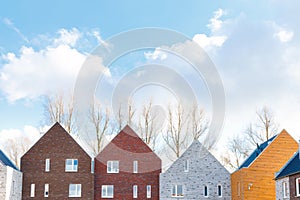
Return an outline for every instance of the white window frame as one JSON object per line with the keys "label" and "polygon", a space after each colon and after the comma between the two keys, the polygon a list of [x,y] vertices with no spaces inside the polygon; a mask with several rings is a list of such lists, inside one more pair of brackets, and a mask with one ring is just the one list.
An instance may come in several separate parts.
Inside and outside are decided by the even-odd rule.
{"label": "white window frame", "polygon": [[133,173],[138,173],[138,161],[133,161]]}
{"label": "white window frame", "polygon": [[[171,196],[174,197],[184,197],[184,192],[183,185],[179,185],[174,185],[172,189],[172,193]],[[182,193],[180,196],[178,193],[178,187],[180,186],[181,187]],[[173,190],[175,187],[175,191],[173,194]]]}
{"label": "white window frame", "polygon": [[146,188],[146,192],[147,198],[151,198],[151,185],[147,185]]}
{"label": "white window frame", "polygon": [[[115,160],[109,160],[111,161],[107,161],[107,173],[119,173],[119,161]],[[117,164],[117,168],[113,168],[115,167],[115,164]]]}
{"label": "white window frame", "polygon": [[[69,197],[81,197],[81,184],[69,184]],[[74,189],[75,193],[71,192],[74,190],[71,190],[72,186],[75,186],[75,191]]]}
{"label": "white window frame", "polygon": [[[203,196],[205,197],[209,197],[209,189],[208,185],[204,185],[203,190]],[[205,194],[205,188],[207,190],[207,194]]]}
{"label": "white window frame", "polygon": [[285,180],[282,185],[283,187],[283,198],[288,198],[288,193],[287,195],[288,188],[288,184]]}
{"label": "white window frame", "polygon": [[[104,198],[114,198],[114,185],[102,185],[101,192],[101,197]],[[108,189],[109,187],[113,187],[111,188],[112,190],[112,195],[108,195]],[[106,193],[103,192],[104,190],[105,192]]]}
{"label": "white window frame", "polygon": [[[222,189],[223,189],[221,184],[218,184],[217,189],[217,193],[219,198],[221,198],[223,193]],[[219,186],[220,188],[220,192],[221,192],[219,195]]]}
{"label": "white window frame", "polygon": [[296,181],[296,195],[297,197],[300,196],[300,190],[299,186],[300,178],[297,178]]}
{"label": "white window frame", "polygon": [[49,184],[45,184],[44,191],[44,197],[49,197]]}
{"label": "white window frame", "polygon": [[137,185],[133,185],[133,198],[138,198],[138,186]]}
{"label": "white window frame", "polygon": [[188,172],[189,170],[189,160],[185,160],[184,165],[184,172]]}
{"label": "white window frame", "polygon": [[30,189],[31,187],[30,192],[30,197],[35,197],[35,184],[31,184],[31,185]]}
{"label": "white window frame", "polygon": [[[78,159],[66,159],[65,162],[65,171],[68,172],[77,172],[78,170]],[[67,165],[68,161],[71,161],[71,165]]]}
{"label": "white window frame", "polygon": [[45,161],[45,172],[49,172],[50,170],[50,158],[47,158]]}

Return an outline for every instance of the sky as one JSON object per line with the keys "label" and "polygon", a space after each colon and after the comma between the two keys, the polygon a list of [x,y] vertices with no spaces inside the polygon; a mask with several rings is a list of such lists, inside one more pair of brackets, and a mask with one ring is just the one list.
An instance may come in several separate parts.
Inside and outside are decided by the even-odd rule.
{"label": "sky", "polygon": [[[104,44],[106,40],[125,31],[139,28],[156,27],[175,31],[184,34],[203,48],[214,64],[222,80],[225,93],[225,118],[221,134],[220,146],[225,145],[227,139],[241,133],[251,121],[255,120],[256,110],[264,106],[271,108],[279,125],[279,130],[284,128],[298,141],[300,134],[300,48],[300,25],[298,9],[300,2],[295,0],[262,0],[258,1],[246,0],[237,1],[229,0],[208,2],[203,0],[175,1],[171,0],[159,1],[154,0],[150,1],[85,1],[71,0],[61,1],[56,0],[48,1],[26,0],[17,1],[13,0],[0,3],[0,146],[4,144],[7,138],[15,138],[21,135],[27,135],[32,138],[39,138],[39,132],[46,130],[49,124],[45,123],[45,95],[54,94],[73,90],[77,76],[87,56],[100,44]],[[164,61],[164,54],[159,52],[159,48],[148,52],[137,52],[123,57],[115,62],[107,76],[115,82],[131,70],[129,66],[157,60]],[[211,107],[209,100],[209,92],[202,81],[194,82],[193,77],[188,75],[187,70],[181,69],[174,57],[168,55],[165,63],[170,65],[176,63],[179,72],[190,85],[195,88],[199,87],[206,95],[201,96],[209,114]],[[160,93],[160,88],[148,88],[147,92],[153,92]],[[169,93],[164,93],[164,97],[168,98]],[[144,95],[135,95],[139,98]]]}

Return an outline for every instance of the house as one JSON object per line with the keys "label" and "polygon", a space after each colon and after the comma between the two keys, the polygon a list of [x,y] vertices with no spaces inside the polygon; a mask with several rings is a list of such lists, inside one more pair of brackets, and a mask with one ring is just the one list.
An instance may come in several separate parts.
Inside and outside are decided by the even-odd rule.
{"label": "house", "polygon": [[293,200],[300,199],[300,160],[299,149],[291,158],[280,170],[276,175],[275,177],[276,183],[276,200]]}
{"label": "house", "polygon": [[59,123],[55,123],[21,158],[21,170],[23,174],[22,200],[33,199],[44,199],[44,198],[56,200],[67,199],[80,199],[89,200],[93,199],[93,174],[91,173],[92,159],[72,137]]}
{"label": "house", "polygon": [[230,174],[210,152],[196,139],[190,146],[165,172],[160,175],[160,200],[189,199],[197,199],[201,200],[208,199],[212,199],[231,200]]}
{"label": "house", "polygon": [[161,160],[128,125],[122,130],[121,130],[105,148],[99,153],[95,159],[95,200],[108,198],[117,199],[137,199],[144,200],[146,199],[159,200],[159,175],[161,171]]}
{"label": "house", "polygon": [[298,144],[290,135],[285,129],[282,132],[274,136],[265,142],[258,146],[248,158],[244,162],[231,176],[232,200],[237,200],[241,199],[245,200],[252,199],[256,199],[273,200],[276,196],[274,176],[275,172],[278,172],[282,167],[290,158],[298,148]]}
{"label": "house", "polygon": [[0,199],[3,200],[21,200],[22,184],[22,174],[19,170],[9,159],[0,149]]}

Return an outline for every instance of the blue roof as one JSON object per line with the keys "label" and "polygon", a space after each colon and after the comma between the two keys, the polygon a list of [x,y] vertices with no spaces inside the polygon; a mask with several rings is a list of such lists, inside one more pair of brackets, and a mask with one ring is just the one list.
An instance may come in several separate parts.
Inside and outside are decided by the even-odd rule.
{"label": "blue roof", "polygon": [[268,140],[257,147],[253,152],[243,163],[239,168],[239,169],[249,167],[250,164],[258,157],[271,142],[275,139],[277,135],[274,136]]}
{"label": "blue roof", "polygon": [[1,163],[6,166],[8,166],[16,170],[19,170],[11,161],[2,151],[1,149],[0,151],[0,163]]}
{"label": "blue roof", "polygon": [[292,158],[286,163],[278,173],[275,178],[276,179],[277,179],[291,175],[296,173],[300,173],[300,167],[299,150],[298,152],[294,154]]}

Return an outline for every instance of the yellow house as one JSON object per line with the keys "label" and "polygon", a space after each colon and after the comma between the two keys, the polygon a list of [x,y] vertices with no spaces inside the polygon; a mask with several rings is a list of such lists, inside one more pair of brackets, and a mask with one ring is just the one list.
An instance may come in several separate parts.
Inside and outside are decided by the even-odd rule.
{"label": "yellow house", "polygon": [[275,172],[279,171],[282,167],[289,159],[298,149],[298,144],[285,129],[281,132],[260,145],[258,147],[244,162],[237,171],[231,174],[231,180],[232,200],[275,200],[276,196],[274,174],[275,176]]}

